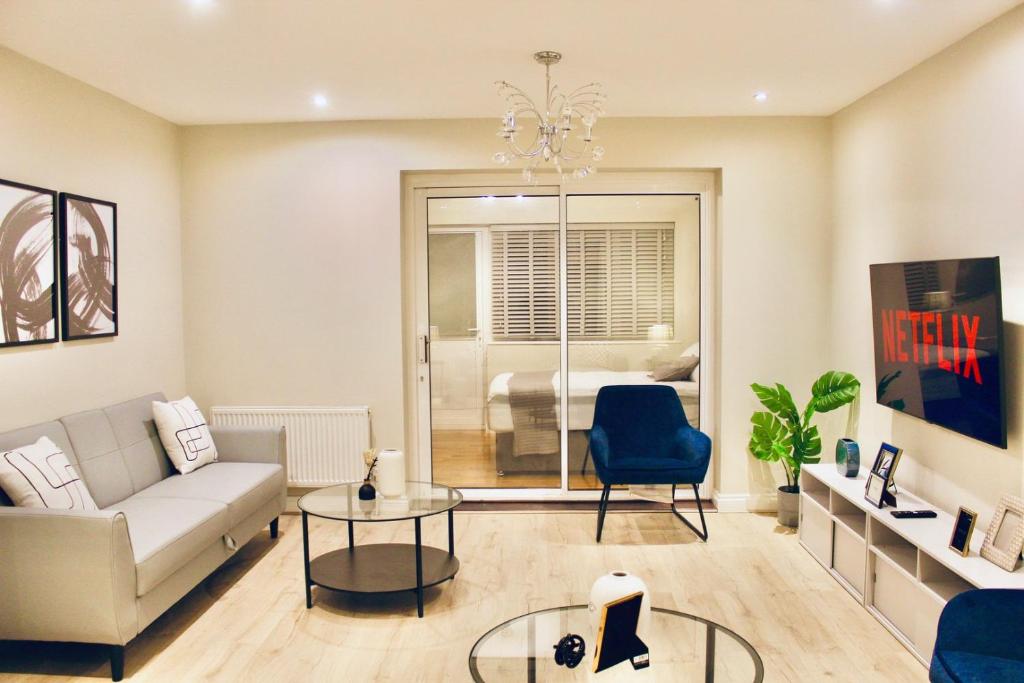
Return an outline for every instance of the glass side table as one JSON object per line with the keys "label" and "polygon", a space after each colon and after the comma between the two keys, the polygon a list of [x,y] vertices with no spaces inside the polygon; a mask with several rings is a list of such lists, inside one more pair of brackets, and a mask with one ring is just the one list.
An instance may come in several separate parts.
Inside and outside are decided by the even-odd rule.
{"label": "glass side table", "polygon": [[[603,681],[699,681],[723,683],[762,683],[764,676],[763,661],[750,643],[728,628],[703,618],[668,609],[653,607],[650,624],[644,639],[650,650],[650,668],[634,670],[628,660],[596,675],[592,673],[595,642],[590,634],[589,611],[585,604],[547,609],[518,616],[495,627],[482,636],[473,647],[469,656],[469,670],[474,681],[491,683],[500,682],[569,681],[596,679]],[[580,634],[585,640],[586,658],[574,669],[557,665],[554,659],[554,645],[568,633]]]}
{"label": "glass side table", "polygon": [[[453,579],[461,566],[454,552],[454,510],[464,498],[457,489],[434,483],[408,481],[404,496],[397,498],[383,498],[379,494],[375,500],[363,501],[358,499],[358,490],[362,482],[345,483],[320,489],[304,495],[297,501],[302,514],[303,546],[307,609],[313,606],[312,589],[314,585],[333,590],[354,593],[384,593],[416,591],[419,618],[424,616],[423,594],[425,588]],[[354,523],[414,520],[415,544],[390,543],[356,546],[354,540]],[[334,550],[311,559],[309,551],[308,515],[347,522],[349,543],[347,548]],[[448,516],[448,550],[422,545],[421,519],[446,512]]]}

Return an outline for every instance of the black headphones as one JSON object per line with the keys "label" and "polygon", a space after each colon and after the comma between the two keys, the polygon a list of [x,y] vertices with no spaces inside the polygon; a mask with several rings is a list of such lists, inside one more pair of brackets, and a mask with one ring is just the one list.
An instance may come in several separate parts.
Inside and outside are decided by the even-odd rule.
{"label": "black headphones", "polygon": [[555,651],[554,658],[557,665],[564,665],[571,669],[577,667],[584,657],[586,653],[584,640],[581,636],[574,634],[567,634],[565,637],[561,638],[557,645],[553,646]]}

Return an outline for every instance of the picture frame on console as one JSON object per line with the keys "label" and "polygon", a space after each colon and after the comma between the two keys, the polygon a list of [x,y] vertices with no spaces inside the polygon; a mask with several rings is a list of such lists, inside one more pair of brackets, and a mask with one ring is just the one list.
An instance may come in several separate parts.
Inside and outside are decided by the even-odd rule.
{"label": "picture frame on console", "polygon": [[57,193],[52,190],[0,179],[0,348],[58,342],[57,319],[57,286],[58,278],[56,210],[57,206]]}
{"label": "picture frame on console", "polygon": [[1024,500],[1017,496],[1003,495],[990,522],[981,551],[982,557],[1008,572],[1014,572],[1024,546]]}
{"label": "picture frame on console", "polygon": [[961,506],[955,519],[949,543],[949,548],[960,554],[962,557],[966,557],[969,553],[970,542],[974,531],[978,515],[974,511]]}
{"label": "picture frame on console", "polygon": [[62,339],[66,341],[117,336],[119,330],[118,317],[117,246],[117,205],[113,202],[62,192],[60,198],[61,285]]}
{"label": "picture frame on console", "polygon": [[896,507],[896,499],[891,489],[895,489],[894,476],[903,451],[899,448],[887,443],[883,442],[880,447],[869,473],[865,487],[865,498],[878,508],[882,508],[886,503]]}
{"label": "picture frame on console", "polygon": [[880,509],[885,505],[886,480],[876,472],[871,472],[868,476],[867,484],[865,490],[865,499]]}

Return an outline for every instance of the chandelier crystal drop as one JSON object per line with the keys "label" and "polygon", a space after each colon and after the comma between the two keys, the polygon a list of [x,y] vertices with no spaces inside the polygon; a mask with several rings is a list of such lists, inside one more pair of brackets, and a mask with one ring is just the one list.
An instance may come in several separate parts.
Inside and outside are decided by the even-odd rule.
{"label": "chandelier crystal drop", "polygon": [[[506,141],[507,151],[498,152],[492,157],[495,163],[506,165],[519,160],[525,161],[522,178],[529,183],[535,182],[535,172],[540,164],[551,164],[564,180],[569,175],[576,179],[582,179],[597,172],[594,163],[600,162],[604,154],[604,148],[594,144],[594,127],[599,116],[603,115],[604,94],[599,83],[588,83],[567,94],[551,84],[550,67],[561,60],[561,54],[552,50],[534,53],[534,59],[545,67],[545,100],[540,107],[519,88],[504,80],[496,82],[499,94],[505,99],[507,106],[498,135]],[[523,140],[529,140],[529,133],[520,139],[521,125],[535,130],[532,140],[523,145]]]}

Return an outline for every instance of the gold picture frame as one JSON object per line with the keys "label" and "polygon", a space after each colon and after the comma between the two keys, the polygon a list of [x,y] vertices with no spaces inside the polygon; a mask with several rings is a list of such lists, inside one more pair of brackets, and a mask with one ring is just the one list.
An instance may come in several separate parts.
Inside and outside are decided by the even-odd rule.
{"label": "gold picture frame", "polygon": [[981,550],[981,556],[1006,571],[1014,572],[1024,544],[1024,500],[1015,495],[1004,495],[1000,500],[987,530],[985,540]]}
{"label": "gold picture frame", "polygon": [[970,551],[970,542],[975,528],[978,515],[972,510],[961,506],[955,519],[949,542],[949,548],[960,554],[962,557],[966,557]]}

